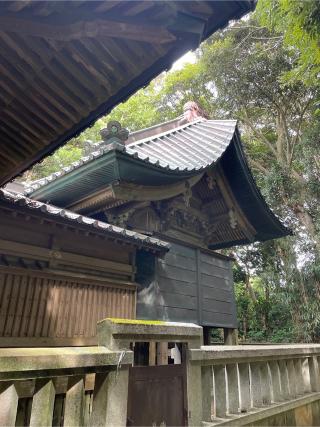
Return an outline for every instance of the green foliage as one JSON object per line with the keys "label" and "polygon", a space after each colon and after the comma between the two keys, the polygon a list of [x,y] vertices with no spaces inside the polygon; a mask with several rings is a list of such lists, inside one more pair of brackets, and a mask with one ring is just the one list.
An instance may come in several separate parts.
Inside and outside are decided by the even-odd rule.
{"label": "green foliage", "polygon": [[261,24],[266,26],[272,31],[283,36],[285,45],[289,48],[297,58],[297,62],[295,66],[283,75],[283,81],[301,81],[305,84],[312,85],[316,84],[319,78],[320,68],[320,46],[319,42],[320,34],[320,2],[317,0],[259,0],[257,7],[257,15]]}

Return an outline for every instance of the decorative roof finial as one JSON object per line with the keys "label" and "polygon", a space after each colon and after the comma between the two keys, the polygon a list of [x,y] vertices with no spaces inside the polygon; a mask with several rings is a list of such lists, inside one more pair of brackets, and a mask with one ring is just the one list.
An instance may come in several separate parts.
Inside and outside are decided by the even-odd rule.
{"label": "decorative roof finial", "polygon": [[193,121],[199,117],[202,117],[208,119],[208,116],[196,102],[192,101],[189,101],[184,104],[183,111],[184,111],[183,115],[183,118],[180,120],[179,125],[185,124]]}
{"label": "decorative roof finial", "polygon": [[124,145],[126,140],[128,139],[129,131],[121,126],[121,124],[117,121],[112,121],[108,122],[107,127],[100,130],[100,134],[105,144],[119,144],[122,146]]}

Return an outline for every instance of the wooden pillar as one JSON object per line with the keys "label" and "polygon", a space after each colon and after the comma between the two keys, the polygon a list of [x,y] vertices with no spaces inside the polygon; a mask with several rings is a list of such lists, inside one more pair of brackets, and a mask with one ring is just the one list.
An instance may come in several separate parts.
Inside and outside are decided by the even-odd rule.
{"label": "wooden pillar", "polygon": [[211,343],[211,332],[212,328],[207,326],[204,326],[203,329],[203,341],[204,345],[210,345]]}
{"label": "wooden pillar", "polygon": [[149,344],[149,366],[153,366],[156,365],[156,342],[152,341],[150,341]]}
{"label": "wooden pillar", "polygon": [[224,344],[227,345],[238,345],[238,329],[224,328]]}
{"label": "wooden pillar", "polygon": [[166,342],[158,342],[157,345],[157,365],[167,365],[168,363],[168,343]]}

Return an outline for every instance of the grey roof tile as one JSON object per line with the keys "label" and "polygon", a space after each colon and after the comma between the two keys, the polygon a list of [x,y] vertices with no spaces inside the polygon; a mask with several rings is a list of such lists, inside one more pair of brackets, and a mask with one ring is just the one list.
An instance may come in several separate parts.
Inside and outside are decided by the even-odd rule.
{"label": "grey roof tile", "polygon": [[153,246],[159,250],[169,250],[170,244],[161,240],[132,231],[84,216],[65,209],[59,208],[55,206],[47,204],[28,198],[21,194],[17,193],[12,193],[4,189],[0,189],[0,201],[8,202],[12,204],[17,204],[25,207],[31,210],[37,210],[52,217],[58,217],[87,226],[94,227],[100,231],[105,232],[116,238],[124,238],[131,241],[136,244],[138,242],[143,245]]}
{"label": "grey roof tile", "polygon": [[[234,120],[208,120],[201,118],[195,121],[153,136],[136,141],[121,148],[122,152],[132,157],[166,170],[179,171],[197,171],[204,169],[217,161],[224,152],[232,140],[236,127],[237,122]],[[119,149],[109,146],[104,146],[92,152],[89,156],[84,157],[59,171],[52,174],[31,184],[26,190],[26,194],[30,193],[91,161],[93,161],[107,152],[114,149]]]}

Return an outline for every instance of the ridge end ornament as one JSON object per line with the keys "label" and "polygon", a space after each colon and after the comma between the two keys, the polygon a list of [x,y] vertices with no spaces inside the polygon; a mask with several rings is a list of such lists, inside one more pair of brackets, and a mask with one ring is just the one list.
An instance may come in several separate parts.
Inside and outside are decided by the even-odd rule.
{"label": "ridge end ornament", "polygon": [[129,134],[129,132],[125,127],[124,129],[118,121],[111,121],[107,123],[107,127],[100,130],[100,134],[103,140],[103,143],[108,146],[113,145],[115,149],[116,147],[117,146],[123,147],[125,146],[125,142],[128,138]]}

